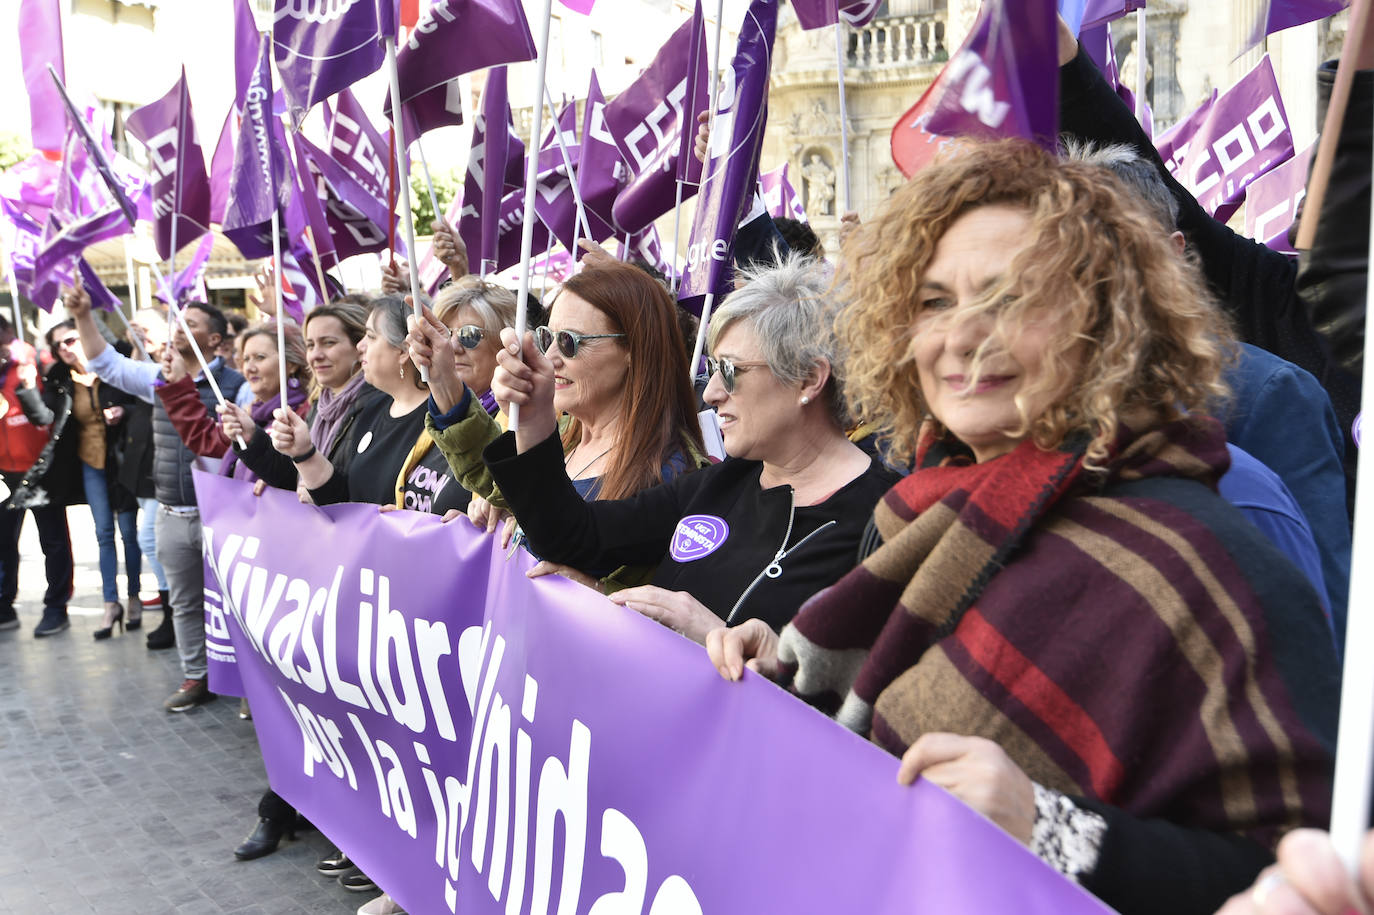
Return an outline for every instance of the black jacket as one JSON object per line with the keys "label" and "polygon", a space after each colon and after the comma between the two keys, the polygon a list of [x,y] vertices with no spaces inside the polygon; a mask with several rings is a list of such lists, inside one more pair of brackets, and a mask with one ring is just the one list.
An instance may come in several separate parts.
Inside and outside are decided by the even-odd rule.
{"label": "black jacket", "polygon": [[[78,385],[72,379],[69,365],[59,361],[49,367],[44,378],[43,400],[48,412],[44,419],[54,425],[52,464],[42,482],[53,502],[63,504],[79,504],[85,500],[82,472],[78,450],[80,433],[75,419],[71,417],[75,396],[86,396],[89,390]],[[135,493],[120,483],[120,468],[125,452],[126,425],[130,409],[139,401],[124,391],[102,382],[97,386],[98,411],[118,406],[125,409],[125,418],[118,424],[105,426],[106,452],[105,473],[111,506],[115,513],[137,509]]]}
{"label": "black jacket", "polygon": [[651,583],[666,589],[686,591],[731,625],[759,617],[776,630],[791,620],[805,600],[855,568],[860,539],[874,506],[899,477],[876,463],[820,505],[795,507],[790,487],[760,488],[761,463],[732,458],[621,500],[583,502],[567,477],[560,440],[554,435],[524,454],[516,455],[514,433],[507,433],[486,448],[484,458],[528,538],[533,552],[546,559],[578,568],[612,568],[623,565],[659,565]]}
{"label": "black jacket", "polygon": [[[232,446],[242,462],[261,479],[274,488],[296,490],[298,473],[292,460],[274,449],[269,436],[259,431],[248,440],[246,449],[240,449],[236,442]],[[334,467],[336,474],[346,474],[352,458],[356,452],[358,439],[363,431],[356,421],[360,413],[383,394],[370,385],[364,384],[341,422],[332,447],[326,457]],[[307,426],[313,428],[318,407],[316,402],[306,418]]]}

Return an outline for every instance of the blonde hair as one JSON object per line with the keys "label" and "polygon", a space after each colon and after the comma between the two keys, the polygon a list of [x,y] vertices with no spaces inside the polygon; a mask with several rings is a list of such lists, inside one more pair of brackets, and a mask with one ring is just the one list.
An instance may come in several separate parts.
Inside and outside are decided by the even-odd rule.
{"label": "blonde hair", "polygon": [[470,307],[479,316],[482,327],[495,337],[503,328],[514,327],[517,313],[515,294],[508,289],[485,281],[474,275],[466,275],[455,280],[440,290],[434,300],[433,310],[438,320],[446,324],[449,316],[464,307]]}
{"label": "blonde hair", "polygon": [[[913,357],[913,330],[922,311],[917,292],[943,235],[960,217],[983,206],[1002,205],[1022,209],[1030,219],[1025,241],[1006,273],[965,315],[992,315],[994,328],[974,353],[974,373],[997,346],[1052,309],[1054,330],[1045,349],[1041,382],[1016,396],[1022,423],[1012,434],[1029,435],[1042,449],[1058,448],[1070,434],[1087,433],[1086,468],[1103,463],[1123,417],[1145,411],[1165,422],[1224,401],[1228,393],[1220,372],[1236,350],[1229,324],[1194,263],[1177,255],[1158,221],[1116,177],[1102,167],[1059,160],[1024,140],[961,145],[953,157],[929,166],[898,190],[877,218],[847,239],[836,287],[844,305],[837,318],[845,391],[854,414],[878,425],[896,460],[911,460],[922,423],[930,417]],[[1031,394],[1062,391],[1039,416],[1026,415]]]}

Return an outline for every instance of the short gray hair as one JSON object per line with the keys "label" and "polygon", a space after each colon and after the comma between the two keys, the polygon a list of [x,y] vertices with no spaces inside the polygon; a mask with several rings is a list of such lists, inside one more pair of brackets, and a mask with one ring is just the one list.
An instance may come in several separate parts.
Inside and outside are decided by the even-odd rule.
{"label": "short gray hair", "polygon": [[830,377],[823,394],[838,426],[844,427],[847,415],[839,393],[837,347],[833,324],[838,309],[829,293],[833,274],[832,268],[824,262],[792,253],[773,266],[739,269],[736,275],[746,284],[731,293],[721,308],[712,315],[708,335],[708,349],[713,352],[726,329],[738,322],[749,322],[770,370],[777,379],[787,385],[800,384],[822,359],[829,365]]}
{"label": "short gray hair", "polygon": [[466,275],[444,286],[434,299],[433,309],[439,321],[446,323],[449,315],[464,307],[470,307],[478,314],[483,328],[495,334],[504,328],[515,326],[517,310],[515,294],[508,289],[485,281],[474,275]]}
{"label": "short gray hair", "polygon": [[1063,158],[1107,169],[1123,181],[1146,206],[1150,213],[1170,232],[1177,231],[1179,205],[1155,164],[1144,157],[1134,147],[1124,144],[1100,146],[1082,140],[1070,139],[1064,142]]}

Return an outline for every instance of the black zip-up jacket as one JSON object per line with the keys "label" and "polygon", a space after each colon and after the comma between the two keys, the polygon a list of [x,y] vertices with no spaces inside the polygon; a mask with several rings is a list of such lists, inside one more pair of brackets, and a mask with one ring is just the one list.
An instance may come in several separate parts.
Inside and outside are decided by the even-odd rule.
{"label": "black zip-up jacket", "polygon": [[[237,443],[231,444],[235,452],[248,468],[274,488],[295,490],[298,480],[298,473],[291,459],[273,448],[269,435],[260,430],[247,442],[247,449],[240,449]],[[365,430],[360,428],[356,421],[360,413],[376,399],[385,395],[370,385],[364,384],[341,422],[333,444],[326,457],[334,468],[336,474],[346,474],[350,463],[357,450],[358,439]],[[306,419],[307,426],[313,428],[318,407],[316,402]]]}
{"label": "black zip-up jacket", "polygon": [[733,458],[642,491],[629,499],[583,502],[567,477],[560,440],[555,434],[525,453],[516,455],[514,433],[506,433],[486,448],[483,457],[528,538],[532,550],[544,559],[578,568],[613,568],[624,565],[658,565],[651,584],[675,591],[687,591],[731,626],[756,617],[777,630],[790,621],[807,598],[836,581],[856,566],[859,542],[875,504],[899,478],[877,462],[825,501],[815,506],[795,506],[791,487],[760,488],[761,463]]}

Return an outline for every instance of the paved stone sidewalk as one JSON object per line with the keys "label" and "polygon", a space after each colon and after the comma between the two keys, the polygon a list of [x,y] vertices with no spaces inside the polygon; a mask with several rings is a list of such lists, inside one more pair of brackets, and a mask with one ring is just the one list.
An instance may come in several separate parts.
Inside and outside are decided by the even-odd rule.
{"label": "paved stone sidewalk", "polygon": [[[252,724],[237,717],[238,700],[225,697],[186,713],[167,714],[161,703],[182,680],[175,651],[149,652],[143,643],[146,629],[97,643],[92,637],[101,609],[98,569],[89,513],[81,507],[69,513],[78,564],[71,630],[46,639],[34,640],[31,632],[41,610],[43,569],[31,518],[22,539],[20,631],[0,632],[0,915],[206,913],[351,913],[370,896],[349,893],[314,870],[314,863],[331,849],[327,839],[314,830],[285,843],[273,856],[239,863],[231,852],[256,822],[256,802],[267,784]],[[152,575],[145,575],[145,594],[154,591]]]}

